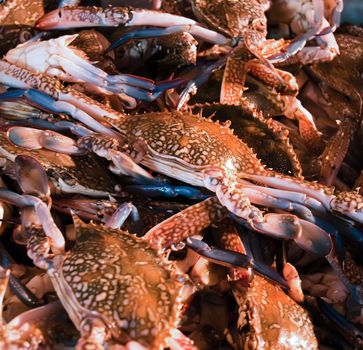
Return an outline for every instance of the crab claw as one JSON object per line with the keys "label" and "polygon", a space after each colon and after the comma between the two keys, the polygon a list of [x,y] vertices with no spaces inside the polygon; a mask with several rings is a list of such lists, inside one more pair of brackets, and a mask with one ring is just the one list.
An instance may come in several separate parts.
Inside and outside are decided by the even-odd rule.
{"label": "crab claw", "polygon": [[76,141],[70,138],[50,130],[39,130],[31,128],[23,127],[13,127],[8,130],[7,135],[10,141],[16,145],[20,147],[31,149],[36,149],[45,148],[56,152],[60,152],[68,154],[76,155],[80,155],[85,153],[86,151],[78,147]]}
{"label": "crab claw", "polygon": [[51,113],[55,113],[59,114],[64,113],[70,115],[74,118],[87,125],[93,130],[97,132],[104,133],[108,135],[118,135],[109,128],[106,127],[91,117],[86,113],[67,102],[62,101],[58,101],[53,98],[47,94],[37,90],[33,89],[12,89],[0,94],[0,100],[11,101],[13,100],[24,99],[30,104],[35,107],[46,111]]}
{"label": "crab claw", "polygon": [[[223,57],[211,63],[207,62],[194,68],[188,73],[184,77],[182,74],[181,78],[188,81],[188,82],[179,96],[176,108],[179,111],[187,101],[190,94],[195,94],[198,88],[207,82],[209,78],[214,71],[218,70],[223,67],[226,63],[228,57]],[[191,74],[191,78],[187,77]]]}
{"label": "crab claw", "polygon": [[[37,307],[43,305],[44,301],[38,298],[24,285],[10,272],[9,281],[9,286],[11,290],[19,299],[23,304],[31,308]],[[3,267],[10,270],[10,260],[11,258],[6,250],[2,244],[0,244],[0,258],[1,264],[0,271]]]}
{"label": "crab claw", "polygon": [[0,199],[5,201],[13,205],[21,207],[33,207],[45,232],[52,240],[52,249],[54,253],[60,253],[64,251],[65,240],[62,234],[54,222],[48,207],[45,203],[38,198],[30,195],[20,195],[14,192],[1,188],[0,189]]}
{"label": "crab claw", "polygon": [[[357,193],[351,192],[341,192],[336,195],[334,193],[334,189],[317,183],[312,183],[307,181],[294,179],[294,178],[275,173],[271,173],[271,176],[266,176],[247,174],[243,173],[243,178],[251,179],[258,182],[272,187],[295,192],[305,193],[310,198],[312,198],[319,202],[326,212],[327,211],[339,213],[348,217],[359,223],[363,223],[363,197]],[[305,203],[309,208],[310,204]]]}
{"label": "crab claw", "polygon": [[283,277],[275,270],[263,263],[255,261],[255,260],[247,255],[233,251],[211,247],[206,243],[193,237],[189,237],[186,241],[186,245],[197,253],[210,261],[223,266],[235,268],[238,267],[242,267],[246,268],[251,267],[255,270],[254,271],[265,277],[271,281],[279,285],[284,288],[288,288],[287,284]]}
{"label": "crab claw", "polygon": [[97,7],[78,6],[80,7],[68,7],[57,9],[48,13],[36,21],[36,28],[42,30],[79,28],[101,26],[108,26],[112,27],[125,26],[125,27],[137,25],[144,26],[150,26],[169,27],[179,25],[191,25],[190,34],[212,43],[224,45],[231,41],[221,34],[203,27],[197,22],[191,19],[184,17],[156,11],[124,7],[110,7],[105,9]]}
{"label": "crab claw", "polygon": [[314,39],[320,33],[324,18],[324,9],[322,0],[313,0],[314,14],[314,23],[313,27],[306,32],[298,36],[288,44],[284,51],[279,54],[273,55],[268,58],[269,61],[274,64],[280,62],[282,62],[302,50],[308,41]]}
{"label": "crab claw", "polygon": [[332,243],[329,234],[315,224],[298,218],[297,216],[289,214],[278,214],[271,213],[264,215],[262,222],[256,222],[246,223],[246,221],[232,214],[231,217],[237,222],[242,225],[253,229],[257,231],[274,237],[278,239],[293,240],[304,250],[313,254],[321,256],[326,256],[331,251]]}
{"label": "crab claw", "polygon": [[17,181],[20,186],[22,190],[25,194],[30,194],[41,198],[50,196],[50,188],[48,182],[48,178],[46,173],[43,167],[33,158],[29,156],[25,155],[18,155],[15,159],[16,173]]}

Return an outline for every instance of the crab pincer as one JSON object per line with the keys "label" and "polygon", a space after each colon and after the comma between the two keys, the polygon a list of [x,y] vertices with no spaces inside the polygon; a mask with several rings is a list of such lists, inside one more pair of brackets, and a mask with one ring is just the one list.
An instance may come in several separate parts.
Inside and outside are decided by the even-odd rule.
{"label": "crab pincer", "polygon": [[79,28],[100,26],[115,27],[124,26],[145,25],[167,27],[178,25],[191,25],[190,33],[207,41],[220,44],[224,44],[230,42],[227,38],[221,34],[203,27],[196,21],[184,17],[156,11],[142,9],[123,7],[111,7],[107,8],[81,6],[77,7],[66,7],[54,10],[48,13],[39,19],[36,24],[37,28],[42,30],[57,29]]}

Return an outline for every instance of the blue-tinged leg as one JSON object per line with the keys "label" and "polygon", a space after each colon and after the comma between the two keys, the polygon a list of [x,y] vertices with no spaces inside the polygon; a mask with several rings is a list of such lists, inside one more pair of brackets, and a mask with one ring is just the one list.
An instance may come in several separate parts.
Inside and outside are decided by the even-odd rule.
{"label": "blue-tinged leg", "polygon": [[203,200],[211,196],[204,193],[198,189],[190,186],[175,186],[165,183],[164,184],[138,185],[133,185],[125,186],[125,191],[132,193],[142,194],[146,195],[151,198],[160,197],[169,198],[173,198],[178,196],[182,196],[192,200]]}
{"label": "blue-tinged leg", "polygon": [[70,132],[80,137],[87,136],[93,134],[93,131],[81,125],[66,121],[61,121],[53,123],[47,120],[36,118],[28,118],[30,119],[19,120],[13,121],[8,119],[5,123],[5,126],[8,127],[18,126],[33,127],[37,129],[46,130],[51,130],[59,133],[66,132]]}
{"label": "blue-tinged leg", "polygon": [[345,318],[338,312],[328,303],[326,303],[322,298],[317,298],[317,303],[321,311],[333,324],[338,332],[352,345],[356,348],[362,348],[358,346],[358,343],[361,347],[363,343],[363,333],[355,325],[350,322]]}
{"label": "blue-tinged leg", "polygon": [[[203,63],[203,65],[199,65],[191,71],[192,76],[189,80],[186,76],[184,80],[188,80],[188,82],[183,90],[180,95],[176,108],[178,110],[187,102],[189,94],[195,94],[195,93],[199,87],[206,83],[213,72],[221,68],[225,65],[227,60],[227,55],[211,63]],[[184,78],[182,75],[181,78]]]}
{"label": "blue-tinged leg", "polygon": [[0,100],[11,101],[22,99],[24,99],[30,104],[35,107],[46,111],[50,113],[55,113],[60,114],[64,113],[71,116],[76,119],[90,127],[93,130],[97,132],[112,136],[116,136],[119,135],[109,128],[106,127],[91,117],[86,113],[69,103],[61,101],[57,101],[50,96],[44,93],[34,89],[10,89],[0,95]]}
{"label": "blue-tinged leg", "polygon": [[189,25],[178,25],[165,28],[148,28],[146,29],[142,28],[127,32],[127,33],[123,34],[120,38],[116,40],[107,48],[106,53],[132,40],[154,38],[166,36],[177,33],[184,32],[188,32],[192,26]]}
{"label": "blue-tinged leg", "polygon": [[363,250],[363,233],[361,229],[354,225],[351,221],[344,218],[340,218],[331,214],[327,213],[326,215],[322,216],[315,215],[312,222],[317,225],[323,229],[335,238],[337,251],[339,257],[339,261],[343,259],[344,253],[342,250],[342,240],[350,244],[351,249],[357,254],[355,254],[359,259],[360,254]]}
{"label": "blue-tinged leg", "polygon": [[166,82],[159,83],[154,86],[152,90],[146,90],[136,87],[129,85],[125,85],[121,88],[117,86],[110,86],[112,85],[107,86],[107,90],[115,94],[123,93],[136,99],[148,102],[151,102],[160,97],[166,90],[180,86],[185,80],[179,79],[175,80],[171,80]]}
{"label": "blue-tinged leg", "polygon": [[[9,285],[11,290],[19,299],[22,303],[31,308],[34,308],[39,306],[44,305],[44,301],[39,299],[24,285],[10,272]],[[1,266],[6,269],[10,268],[10,257],[4,246],[0,242],[0,252]]]}
{"label": "blue-tinged leg", "polygon": [[267,265],[263,263],[256,261],[252,258],[247,255],[232,251],[211,247],[203,241],[189,237],[186,241],[187,247],[195,251],[202,256],[207,259],[217,264],[223,265],[229,267],[235,268],[236,267],[241,267],[245,268],[252,267],[255,272],[265,277],[270,280],[270,281],[279,285],[283,288],[288,288],[287,284],[283,277],[273,269]]}

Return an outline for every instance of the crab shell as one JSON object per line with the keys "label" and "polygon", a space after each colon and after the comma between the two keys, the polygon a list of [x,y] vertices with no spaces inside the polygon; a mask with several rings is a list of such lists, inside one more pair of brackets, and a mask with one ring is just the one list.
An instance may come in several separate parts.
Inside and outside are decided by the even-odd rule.
{"label": "crab shell", "polygon": [[246,336],[245,343],[245,348],[252,349],[273,349],[286,350],[290,349],[301,350],[313,350],[319,348],[314,333],[313,326],[308,315],[303,308],[282,292],[280,288],[270,283],[260,276],[255,276],[248,288],[234,288],[233,293],[239,305],[239,315],[238,326],[241,330],[245,327],[249,330]]}
{"label": "crab shell", "polygon": [[262,37],[267,36],[266,26],[267,28],[267,20],[264,13],[268,10],[270,4],[269,0],[254,0],[250,1],[220,0],[209,1],[203,0],[193,0],[192,2],[193,12],[200,22],[205,23],[212,28],[230,37],[238,37],[243,35],[244,31],[253,28],[259,31],[261,31]]}
{"label": "crab shell", "polygon": [[86,317],[100,318],[105,324],[116,342],[124,342],[131,339],[135,340],[152,349],[158,349],[162,347],[171,330],[177,326],[179,309],[181,305],[180,298],[182,275],[178,275],[172,271],[172,265],[162,256],[158,256],[155,250],[149,247],[148,243],[127,232],[93,224],[85,224],[79,218],[74,217],[77,234],[77,241],[73,249],[64,255],[57,255],[53,261],[55,267],[48,271],[55,287],[56,291],[74,324],[79,328]]}
{"label": "crab shell", "polygon": [[196,186],[204,186],[203,179],[203,170],[212,166],[219,166],[225,170],[234,173],[242,170],[246,173],[265,173],[266,171],[251,149],[233,133],[228,124],[224,125],[191,113],[173,111],[175,112],[154,112],[135,116],[131,115],[119,122],[111,122],[122,134],[127,135],[129,145],[141,140],[147,145],[148,151],[141,163],[151,169],[166,174],[170,174],[177,179]]}

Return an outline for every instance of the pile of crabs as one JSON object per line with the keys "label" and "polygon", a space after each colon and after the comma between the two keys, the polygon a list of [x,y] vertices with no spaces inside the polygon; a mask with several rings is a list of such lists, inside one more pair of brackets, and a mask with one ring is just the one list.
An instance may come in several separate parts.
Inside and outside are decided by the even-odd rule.
{"label": "pile of crabs", "polygon": [[185,349],[363,349],[362,251],[363,247],[363,129],[362,118],[363,28],[343,24],[343,0],[198,0],[133,1],[130,8],[126,1],[73,1],[7,0],[0,2],[0,235],[0,349]]}

